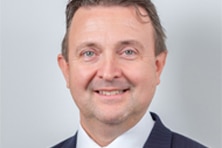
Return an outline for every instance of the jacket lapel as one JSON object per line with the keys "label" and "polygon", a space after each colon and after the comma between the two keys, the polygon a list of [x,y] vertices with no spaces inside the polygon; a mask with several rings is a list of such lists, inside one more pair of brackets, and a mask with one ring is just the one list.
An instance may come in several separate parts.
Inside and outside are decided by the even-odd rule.
{"label": "jacket lapel", "polygon": [[150,135],[147,140],[143,148],[170,148],[171,146],[172,132],[163,125],[160,119],[155,113],[151,113],[151,115],[153,119],[155,122],[155,123]]}

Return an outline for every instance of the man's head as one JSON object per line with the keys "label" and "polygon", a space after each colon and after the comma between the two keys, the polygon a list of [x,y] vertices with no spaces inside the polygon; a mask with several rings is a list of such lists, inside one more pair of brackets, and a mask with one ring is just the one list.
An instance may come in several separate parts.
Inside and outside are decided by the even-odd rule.
{"label": "man's head", "polygon": [[[150,1],[135,1],[129,0],[127,1],[121,0],[87,1],[83,0],[78,3],[71,0],[68,6],[68,12],[67,33],[64,43],[64,50],[69,50],[58,56],[58,63],[65,77],[67,85],[71,92],[72,96],[80,111],[81,124],[90,136],[95,140],[96,129],[104,127],[101,125],[109,125],[118,129],[117,131],[113,129],[109,132],[120,133],[125,131],[137,123],[145,113],[154,95],[156,88],[160,81],[160,75],[164,66],[166,57],[166,51],[164,41],[164,34],[161,29],[154,7]],[[161,50],[157,52],[157,47],[161,47],[157,42],[158,38],[158,42],[162,41]],[[145,10],[141,5],[145,3],[147,7]],[[156,30],[154,26],[158,24],[160,28]],[[151,18],[156,18],[154,23]],[[102,132],[106,129],[100,129]]]}
{"label": "man's head", "polygon": [[66,32],[63,40],[62,47],[62,54],[67,61],[68,61],[68,35],[70,27],[70,25],[75,14],[77,10],[81,7],[85,7],[102,6],[108,7],[111,6],[118,6],[127,7],[132,6],[136,8],[137,14],[143,17],[146,17],[146,15],[143,16],[140,12],[138,8],[140,7],[144,9],[147,13],[150,18],[152,24],[154,29],[155,47],[155,54],[156,56],[162,52],[166,51],[165,38],[165,34],[161,25],[160,20],[154,5],[153,4],[150,0],[70,0],[67,6],[66,11]]}

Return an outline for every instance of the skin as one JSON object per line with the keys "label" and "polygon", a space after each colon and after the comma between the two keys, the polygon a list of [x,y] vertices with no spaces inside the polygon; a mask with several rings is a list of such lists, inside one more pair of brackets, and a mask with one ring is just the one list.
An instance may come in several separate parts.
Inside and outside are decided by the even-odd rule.
{"label": "skin", "polygon": [[[106,146],[123,133],[134,126],[140,120],[147,110],[155,92],[157,86],[160,82],[160,75],[165,63],[167,53],[163,52],[156,57],[154,53],[154,31],[149,17],[142,17],[138,16],[134,7],[125,7],[115,6],[109,7],[97,6],[95,7],[82,7],[78,9],[72,21],[69,32],[68,43],[69,52],[68,56],[69,60],[67,62],[61,54],[58,55],[58,63],[64,75],[67,85],[71,92],[72,96],[80,111],[80,121],[82,126],[88,134],[95,142],[101,146]],[[142,14],[147,14],[142,8],[138,8]]]}

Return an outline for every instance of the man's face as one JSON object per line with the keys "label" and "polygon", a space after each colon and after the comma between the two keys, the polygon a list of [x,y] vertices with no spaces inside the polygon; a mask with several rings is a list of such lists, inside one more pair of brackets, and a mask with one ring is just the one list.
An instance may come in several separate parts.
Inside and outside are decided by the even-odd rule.
{"label": "man's face", "polygon": [[[58,56],[58,61],[61,68],[66,79],[67,85],[71,92],[72,96],[80,111],[80,117],[83,122],[90,119],[104,123],[113,124],[126,123],[136,119],[137,116],[141,117],[146,111],[153,97],[156,87],[159,83],[159,77],[165,62],[166,54],[165,52],[156,57],[154,54],[154,31],[149,17],[139,17],[134,7],[107,7],[97,6],[99,7],[79,8],[74,16],[70,27],[68,41],[68,56],[69,60],[67,63],[61,55]],[[143,9],[139,9],[142,14],[147,14]]]}

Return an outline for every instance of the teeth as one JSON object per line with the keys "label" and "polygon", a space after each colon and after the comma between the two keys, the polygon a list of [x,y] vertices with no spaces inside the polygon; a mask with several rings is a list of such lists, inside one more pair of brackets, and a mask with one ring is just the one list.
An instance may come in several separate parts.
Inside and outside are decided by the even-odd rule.
{"label": "teeth", "polygon": [[99,94],[109,96],[121,94],[123,93],[123,90],[116,90],[114,91],[99,91]]}

